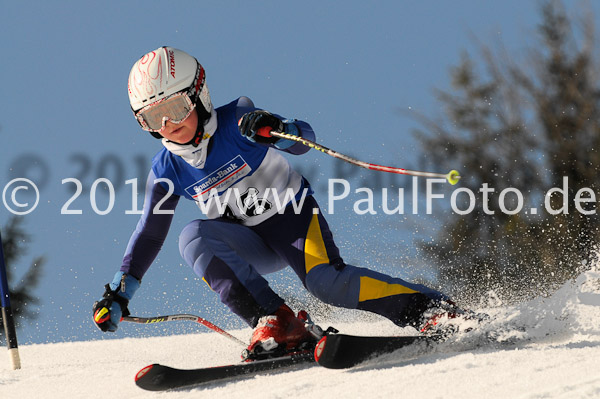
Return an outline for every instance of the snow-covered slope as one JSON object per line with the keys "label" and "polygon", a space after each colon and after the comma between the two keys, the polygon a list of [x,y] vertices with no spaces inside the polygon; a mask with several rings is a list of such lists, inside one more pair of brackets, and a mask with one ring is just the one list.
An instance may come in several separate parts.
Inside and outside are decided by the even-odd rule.
{"label": "snow-covered slope", "polygon": [[[200,333],[191,335],[20,346],[23,369],[16,371],[9,370],[8,359],[0,364],[0,398],[146,398],[150,397],[179,398],[213,397],[224,398],[287,398],[294,397],[385,398],[398,397],[429,398],[600,398],[600,272],[591,270],[565,286],[550,298],[538,299],[517,306],[486,309],[496,319],[476,332],[462,335],[440,345],[432,352],[419,354],[407,349],[380,358],[350,370],[329,370],[315,366],[308,366],[296,371],[247,378],[234,382],[214,384],[206,387],[166,393],[150,393],[136,387],[133,378],[137,371],[147,365],[156,362],[183,368],[191,368],[231,363],[239,360],[240,346],[214,333]],[[334,323],[342,332],[364,334],[399,334],[398,328],[386,321]],[[250,333],[249,329],[231,332],[245,341]],[[483,344],[483,335],[497,335],[496,342]]]}

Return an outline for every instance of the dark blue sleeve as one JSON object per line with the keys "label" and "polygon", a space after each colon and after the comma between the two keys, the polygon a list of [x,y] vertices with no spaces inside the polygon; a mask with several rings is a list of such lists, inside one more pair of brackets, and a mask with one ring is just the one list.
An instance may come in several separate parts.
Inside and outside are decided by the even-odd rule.
{"label": "dark blue sleeve", "polygon": [[[247,97],[240,97],[237,104],[236,115],[236,119],[239,121],[245,113],[257,110],[252,101]],[[307,139],[313,141],[315,140],[315,134],[311,126],[306,122],[298,120],[294,120],[292,123],[296,126],[299,136]],[[300,155],[306,153],[310,148],[299,142],[293,142],[295,143],[289,146],[286,143],[285,148],[280,148],[279,145],[269,145],[279,150],[295,155]],[[286,119],[275,113],[274,115],[283,120]],[[288,142],[288,140],[280,139],[280,142]]]}
{"label": "dark blue sleeve", "polygon": [[[173,214],[180,197],[174,194],[169,194],[167,190],[160,184],[154,184],[156,177],[153,171],[150,171],[146,186],[143,212],[135,230],[130,239],[123,259],[123,263],[120,270],[141,280],[143,276],[151,265],[161,249],[170,227],[173,218]],[[167,196],[168,196],[160,206],[160,211],[167,211],[171,212],[167,214],[162,214],[155,212],[155,206]]]}

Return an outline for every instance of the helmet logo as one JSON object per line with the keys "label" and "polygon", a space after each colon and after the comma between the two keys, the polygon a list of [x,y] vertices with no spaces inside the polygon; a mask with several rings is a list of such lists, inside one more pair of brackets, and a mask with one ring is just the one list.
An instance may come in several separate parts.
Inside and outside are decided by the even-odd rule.
{"label": "helmet logo", "polygon": [[175,78],[175,59],[174,52],[173,50],[169,50],[169,54],[170,62],[169,60],[170,68],[170,73],[173,78]]}

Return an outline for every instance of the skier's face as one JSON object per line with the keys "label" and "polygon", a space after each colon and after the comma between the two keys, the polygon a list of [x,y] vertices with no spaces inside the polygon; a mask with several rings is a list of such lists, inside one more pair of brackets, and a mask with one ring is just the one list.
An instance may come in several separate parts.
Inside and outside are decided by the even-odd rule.
{"label": "skier's face", "polygon": [[159,132],[162,136],[170,141],[180,144],[188,143],[193,139],[196,133],[198,121],[198,116],[195,109],[185,120],[178,124],[174,123],[169,120],[167,120],[164,128]]}

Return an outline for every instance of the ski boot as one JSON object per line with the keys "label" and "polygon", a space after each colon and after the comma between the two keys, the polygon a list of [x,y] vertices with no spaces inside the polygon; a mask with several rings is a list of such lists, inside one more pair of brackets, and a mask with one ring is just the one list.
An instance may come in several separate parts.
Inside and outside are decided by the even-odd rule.
{"label": "ski boot", "polygon": [[242,359],[249,361],[278,357],[309,350],[313,350],[317,342],[324,334],[323,330],[312,322],[306,311],[300,311],[297,316],[294,313],[287,305],[283,304],[274,314],[262,317],[255,328],[252,336],[250,345],[242,353]]}
{"label": "ski boot", "polygon": [[445,301],[437,306],[430,309],[424,313],[419,329],[421,333],[429,336],[438,337],[443,340],[461,331],[466,332],[472,331],[480,323],[485,320],[489,319],[489,315],[475,313],[469,310],[460,309],[453,301]]}

